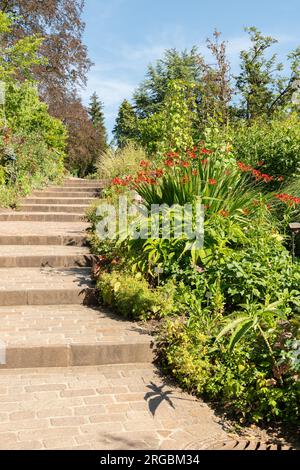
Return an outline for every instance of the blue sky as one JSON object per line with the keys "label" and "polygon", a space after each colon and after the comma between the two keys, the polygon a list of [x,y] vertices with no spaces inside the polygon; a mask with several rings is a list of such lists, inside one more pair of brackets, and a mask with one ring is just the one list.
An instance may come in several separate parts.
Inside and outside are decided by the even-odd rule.
{"label": "blue sky", "polygon": [[237,74],[239,61],[239,52],[248,45],[247,34],[242,30],[246,26],[256,26],[266,34],[274,35],[280,42],[274,47],[274,51],[278,52],[279,58],[283,60],[287,53],[300,44],[299,20],[300,16],[300,0],[253,0],[249,2],[234,0],[94,0],[86,0],[84,19],[86,26],[84,40],[94,65],[89,74],[87,88],[81,91],[84,102],[88,103],[88,98],[95,90],[104,104],[107,129],[111,133],[120,103],[125,97],[130,99],[134,90],[144,77],[147,65],[162,57],[164,50],[168,48],[189,49],[194,45],[198,46],[200,52],[207,56],[205,41],[215,28],[222,32],[224,38],[228,43],[228,55],[232,64],[232,72]]}

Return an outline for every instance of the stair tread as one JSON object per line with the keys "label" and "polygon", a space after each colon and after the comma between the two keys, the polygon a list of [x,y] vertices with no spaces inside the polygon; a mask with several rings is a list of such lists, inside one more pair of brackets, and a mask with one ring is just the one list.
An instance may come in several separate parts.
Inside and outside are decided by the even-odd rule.
{"label": "stair tread", "polygon": [[57,245],[35,245],[0,245],[0,257],[18,257],[47,256],[47,255],[54,256],[77,256],[81,255],[88,256],[86,255],[92,256],[88,247]]}
{"label": "stair tread", "polygon": [[0,292],[31,290],[43,290],[41,291],[72,289],[77,290],[81,290],[92,285],[90,278],[90,268],[71,268],[59,269],[43,267],[44,268],[28,268],[24,269],[16,268],[0,268]]}
{"label": "stair tread", "polygon": [[15,346],[25,346],[29,347],[38,346],[78,344],[111,344],[139,342],[151,342],[151,337],[145,331],[142,326],[138,326],[128,321],[123,321],[116,316],[103,309],[89,307],[81,305],[71,305],[52,305],[0,307],[1,340],[5,342],[6,347]]}
{"label": "stair tread", "polygon": [[28,236],[32,235],[41,236],[45,235],[48,236],[73,236],[84,235],[84,233],[89,226],[89,224],[84,222],[49,222],[45,221],[42,225],[40,222],[30,221],[9,221],[9,223],[0,222],[0,238],[6,236]]}

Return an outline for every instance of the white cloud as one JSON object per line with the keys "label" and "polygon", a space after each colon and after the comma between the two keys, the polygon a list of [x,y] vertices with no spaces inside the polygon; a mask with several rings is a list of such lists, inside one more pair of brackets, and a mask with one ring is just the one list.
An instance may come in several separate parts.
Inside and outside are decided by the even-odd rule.
{"label": "white cloud", "polygon": [[109,78],[104,79],[100,76],[94,75],[92,72],[89,77],[86,89],[83,91],[82,95],[85,103],[87,102],[91,94],[95,91],[98,95],[101,100],[109,108],[118,104],[125,98],[130,98],[136,86],[114,78],[109,79]]}

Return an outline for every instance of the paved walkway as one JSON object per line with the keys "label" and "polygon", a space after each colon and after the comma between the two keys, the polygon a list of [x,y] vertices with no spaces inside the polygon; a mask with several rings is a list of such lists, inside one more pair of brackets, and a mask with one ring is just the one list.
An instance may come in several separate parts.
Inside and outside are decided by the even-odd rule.
{"label": "paved walkway", "polygon": [[70,179],[61,187],[51,187],[43,191],[36,191],[22,202],[18,211],[0,211],[0,340],[6,344],[5,364],[0,365],[0,449],[54,449],[58,448],[111,449],[168,449],[197,448],[199,442],[209,438],[225,438],[226,434],[208,406],[164,382],[153,365],[152,340],[140,326],[123,320],[96,306],[95,287],[90,279],[90,269],[93,259],[86,245],[86,223],[84,219],[85,210],[94,197],[98,195],[101,182]]}
{"label": "paved walkway", "polygon": [[184,449],[193,443],[212,438],[225,438],[226,434],[217,422],[208,406],[175,388],[166,384],[151,364],[133,364],[129,365],[89,367],[35,369],[2,371],[0,375],[0,449],[11,449],[173,449]]}

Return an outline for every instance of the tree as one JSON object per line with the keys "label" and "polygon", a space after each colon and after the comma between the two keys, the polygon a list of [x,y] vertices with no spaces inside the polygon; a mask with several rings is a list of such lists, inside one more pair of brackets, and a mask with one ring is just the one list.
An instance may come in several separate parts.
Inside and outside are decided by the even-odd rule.
{"label": "tree", "polygon": [[199,114],[202,115],[202,121],[205,125],[208,119],[212,118],[219,121],[220,124],[228,124],[230,104],[232,97],[232,90],[230,80],[230,65],[227,59],[226,52],[226,45],[225,41],[219,41],[221,33],[215,30],[213,34],[213,39],[207,39],[207,46],[215,60],[214,65],[203,64],[203,75],[202,79],[203,85],[201,103],[199,107]]}
{"label": "tree", "polygon": [[118,113],[118,115],[116,119],[116,123],[113,130],[113,134],[117,144],[120,149],[125,146],[127,142],[134,141],[137,137],[138,130],[137,125],[137,117],[134,108],[129,101],[125,100],[121,104]]}
{"label": "tree", "polygon": [[146,117],[160,110],[162,104],[168,91],[168,83],[173,80],[181,80],[186,83],[194,83],[194,92],[196,100],[200,102],[201,98],[201,88],[200,86],[203,74],[203,66],[204,62],[202,58],[199,54],[195,46],[189,51],[179,52],[175,49],[166,50],[163,59],[158,60],[154,66],[150,65],[147,71],[146,78],[134,94],[134,101],[138,117],[142,118]]}
{"label": "tree", "polygon": [[273,54],[270,58],[266,58],[266,51],[278,41],[270,36],[264,36],[255,27],[245,28],[250,35],[251,45],[250,50],[241,52],[241,72],[236,81],[236,85],[241,97],[241,107],[239,114],[247,119],[253,119],[264,116],[271,117],[274,113],[283,108],[290,103],[292,95],[294,91],[294,85],[300,76],[300,47],[287,56],[291,63],[291,72],[289,77],[283,77],[279,72],[283,70],[283,65],[277,62],[277,55]]}
{"label": "tree", "polygon": [[195,123],[195,119],[197,119],[197,109],[193,92],[193,84],[184,82],[181,80],[171,80],[168,84],[166,95],[161,110],[150,116],[139,121],[140,138],[141,142],[145,147],[149,153],[158,152],[163,153],[167,151],[180,152],[184,152],[188,149],[191,149],[193,145],[193,138]]}
{"label": "tree", "polygon": [[93,123],[95,127],[100,126],[104,127],[104,116],[102,108],[103,108],[103,104],[99,99],[95,91],[91,96],[89,105],[88,112]]}
{"label": "tree", "polygon": [[92,122],[96,132],[99,145],[100,152],[104,152],[107,147],[107,135],[105,126],[105,122],[103,110],[103,103],[99,99],[95,91],[91,97],[91,98],[88,110],[88,113]]}
{"label": "tree", "polygon": [[74,174],[80,177],[85,177],[86,175],[95,171],[95,164],[98,157],[105,147],[106,143],[103,139],[98,130],[93,124],[90,118],[88,111],[83,105],[79,97],[74,94],[66,102],[65,114],[69,132],[68,151],[66,161],[66,167]]}
{"label": "tree", "polygon": [[32,78],[32,70],[34,66],[44,62],[43,58],[39,56],[38,52],[41,46],[41,39],[34,36],[27,36],[21,39],[15,41],[11,41],[8,45],[4,39],[6,35],[10,35],[13,27],[13,22],[8,15],[1,11],[0,12],[0,80],[7,80],[17,76],[27,79]]}
{"label": "tree", "polygon": [[8,13],[16,18],[13,28],[6,38],[8,43],[15,39],[20,39],[30,35],[36,35],[43,38],[40,53],[48,59],[47,63],[37,65],[34,69],[34,77],[39,84],[39,90],[42,96],[48,102],[50,111],[55,117],[64,118],[64,99],[65,95],[75,91],[77,86],[86,83],[86,75],[91,65],[87,55],[87,47],[81,42],[85,24],[80,20],[84,5],[84,0],[49,0],[45,1],[27,0],[1,0],[1,11]]}
{"label": "tree", "polygon": [[138,117],[142,119],[149,117],[160,111],[164,106],[165,99],[169,92],[169,83],[177,81],[190,85],[190,91],[196,104],[198,119],[194,121],[195,128],[203,129],[210,123],[211,119],[218,120],[219,124],[227,124],[229,113],[229,105],[232,96],[232,92],[230,82],[230,67],[226,55],[226,45],[225,41],[219,42],[220,33],[215,30],[213,40],[207,39],[207,46],[212,54],[215,63],[211,64],[206,63],[204,59],[199,53],[195,46],[189,51],[178,52],[176,49],[167,50],[162,59],[158,60],[154,66],[150,65],[148,68],[146,78],[139,87],[134,95],[134,102]]}

